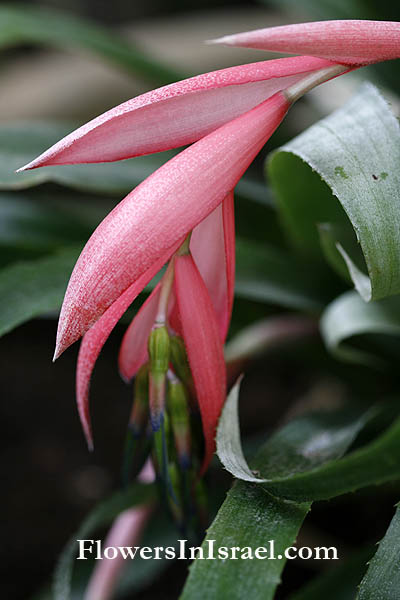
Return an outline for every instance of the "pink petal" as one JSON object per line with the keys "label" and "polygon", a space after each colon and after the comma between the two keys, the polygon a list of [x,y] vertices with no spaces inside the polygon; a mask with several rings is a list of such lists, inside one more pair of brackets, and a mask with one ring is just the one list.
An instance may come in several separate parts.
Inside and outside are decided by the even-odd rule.
{"label": "pink petal", "polygon": [[178,244],[173,250],[164,255],[146,272],[136,281],[115,301],[95,324],[91,327],[82,340],[79,352],[76,375],[76,390],[77,404],[81,422],[89,447],[93,449],[93,444],[89,408],[89,390],[91,377],[94,366],[102,348],[113,329],[123,314],[138,295],[161,268],[180,244]]}
{"label": "pink petal", "polygon": [[157,314],[160,291],[160,284],[158,284],[144,303],[132,321],[125,334],[121,346],[119,356],[119,368],[122,378],[127,382],[132,379],[140,368],[148,360],[148,350],[147,352],[148,339]]}
{"label": "pink petal", "polygon": [[70,134],[19,171],[49,165],[103,162],[114,161],[182,146],[194,142],[224,124],[256,106],[277,92],[300,80],[306,74],[329,65],[326,61],[309,57],[296,57],[239,66],[204,74],[154,90],[126,102],[101,115]]}
{"label": "pink petal", "polygon": [[[234,202],[233,191],[224,201],[222,206],[223,210],[223,220],[224,232],[225,252],[227,283],[227,301],[228,305],[227,312],[227,328],[228,330],[232,312],[234,297],[235,275],[235,225]],[[226,335],[225,333],[224,340]]]}
{"label": "pink petal", "polygon": [[[226,337],[230,319],[233,300],[232,295],[233,291],[234,261],[232,274],[232,243],[233,245],[233,262],[234,260],[234,242],[235,244],[233,192],[225,198],[223,202],[194,229],[191,239],[190,248],[192,255],[209,292],[218,319],[222,341]],[[228,253],[230,258],[229,265],[226,256],[226,240],[229,244]],[[225,232],[225,226],[231,231]]]}
{"label": "pink petal", "polygon": [[256,155],[282,120],[290,105],[282,93],[278,93],[247,113],[221,127],[182,152],[160,168],[128,195],[102,222],[91,237],[80,255],[70,279],[60,316],[57,340],[57,355],[86,332],[112,303],[161,256],[170,249],[221,203],[224,198],[235,185]]}
{"label": "pink petal", "polygon": [[352,65],[363,65],[400,57],[400,22],[356,20],[337,20],[296,24],[256,30],[227,36],[211,41],[214,43],[253,48],[286,53],[316,56],[342,63]]}
{"label": "pink petal", "polygon": [[216,316],[206,287],[192,257],[188,255],[176,257],[175,268],[175,289],[182,324],[184,340],[187,352],[201,414],[205,441],[205,454],[201,470],[203,474],[212,458],[215,447],[215,433],[218,420],[226,395],[226,370],[224,361],[223,348]]}
{"label": "pink petal", "polygon": [[181,337],[183,336],[178,306],[176,300],[174,288],[172,288],[169,300],[168,311],[168,325],[170,330],[177,335]]}

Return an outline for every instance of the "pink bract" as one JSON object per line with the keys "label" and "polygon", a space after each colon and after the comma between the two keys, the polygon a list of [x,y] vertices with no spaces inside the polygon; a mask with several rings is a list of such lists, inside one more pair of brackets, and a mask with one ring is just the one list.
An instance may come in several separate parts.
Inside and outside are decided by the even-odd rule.
{"label": "pink bract", "polygon": [[70,134],[20,170],[59,164],[93,163],[119,160],[178,147],[194,142],[261,103],[276,93],[299,81],[308,74],[331,65],[328,61],[311,57],[296,57],[243,65],[204,74],[154,90],[128,101],[99,116]]}
{"label": "pink bract", "polygon": [[400,57],[400,22],[357,20],[337,20],[294,24],[262,29],[230,35],[211,41],[213,43],[252,48],[292,54],[303,54],[327,59],[339,63],[351,65],[365,65]]}

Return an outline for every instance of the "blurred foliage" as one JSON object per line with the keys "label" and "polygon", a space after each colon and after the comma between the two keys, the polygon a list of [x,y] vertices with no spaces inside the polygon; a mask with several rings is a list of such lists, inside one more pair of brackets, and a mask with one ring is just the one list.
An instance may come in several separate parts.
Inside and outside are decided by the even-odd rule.
{"label": "blurred foliage", "polygon": [[142,75],[155,83],[169,83],[180,77],[180,73],[160,64],[122,40],[122,39],[106,29],[91,22],[86,22],[67,13],[41,7],[32,7],[28,4],[11,4],[9,5],[0,5],[0,48],[7,48],[25,44],[51,45],[63,48],[76,47],[84,50],[88,50],[103,58],[132,73]]}

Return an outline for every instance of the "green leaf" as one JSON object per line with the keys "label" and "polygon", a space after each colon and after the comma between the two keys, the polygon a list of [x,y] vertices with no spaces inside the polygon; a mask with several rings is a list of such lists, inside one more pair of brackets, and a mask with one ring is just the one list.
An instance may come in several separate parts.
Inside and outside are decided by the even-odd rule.
{"label": "green leaf", "polygon": [[53,182],[76,189],[96,193],[122,195],[126,194],[174,155],[176,153],[169,151],[127,160],[109,163],[54,166],[18,173],[13,172],[18,168],[30,161],[61,139],[75,128],[74,124],[54,122],[20,122],[0,125],[0,189],[9,190],[16,190],[34,186],[48,182]]}
{"label": "green leaf", "polygon": [[352,256],[357,256],[359,265],[363,265],[363,257],[359,246],[353,232],[331,223],[320,223],[318,227],[321,247],[326,260],[337,274],[341,276],[346,282],[351,283],[351,279],[345,258],[342,253],[343,247],[351,249]]}
{"label": "green leaf", "polygon": [[[268,547],[268,540],[275,540],[275,557],[282,556],[285,549],[293,544],[304,519],[310,507],[309,503],[297,504],[280,500],[264,493],[261,487],[242,482],[236,482],[228,494],[202,545],[204,556],[208,555],[209,543],[214,540],[214,548],[229,547],[237,547],[254,550],[259,547]],[[285,564],[285,559],[267,560],[260,560],[253,557],[253,560],[220,560],[195,560],[190,569],[190,573],[180,600],[203,600],[206,589],[208,598],[218,598],[218,600],[241,600],[245,598],[249,600],[272,600],[276,589],[280,582],[280,576]]]}
{"label": "green leaf", "polygon": [[382,300],[369,303],[364,302],[357,292],[351,291],[340,296],[325,309],[320,322],[321,333],[326,346],[334,355],[343,360],[377,366],[382,366],[384,362],[382,356],[374,355],[367,351],[351,346],[349,339],[368,334],[385,334],[389,336],[400,336],[400,313],[398,297],[386,298]]}
{"label": "green leaf", "polygon": [[159,85],[169,83],[183,77],[180,73],[166,65],[162,65],[105,28],[87,20],[73,16],[69,13],[42,7],[33,7],[29,4],[19,3],[0,6],[0,48],[7,48],[25,44],[49,45],[64,48],[76,48],[91,52],[132,73],[142,75]]}
{"label": "green leaf", "polygon": [[99,528],[109,525],[122,511],[137,505],[147,502],[154,497],[154,486],[141,484],[134,484],[125,491],[116,493],[107,500],[96,506],[83,522],[78,530],[71,538],[64,550],[58,562],[55,573],[54,580],[54,597],[58,600],[70,600],[71,596],[71,583],[75,559],[77,551],[77,539],[85,539]]}
{"label": "green leaf", "polygon": [[370,563],[366,574],[361,583],[359,591],[358,600],[397,600],[400,596],[400,508],[397,504],[397,510],[387,531],[380,543],[377,551]]}
{"label": "green leaf", "polygon": [[[276,557],[283,556],[284,550],[293,544],[303,521],[310,507],[310,502],[296,503],[277,498],[265,492],[262,485],[237,480],[208,531],[202,547],[206,556],[212,539],[216,548],[223,546],[234,546],[255,548],[268,545],[268,540],[274,540]],[[367,418],[350,409],[336,413],[305,416],[282,429],[257,454],[252,464],[259,472],[282,473],[295,473],[338,457],[344,453]],[[280,577],[285,563],[285,557],[275,560],[196,560],[191,567],[189,577],[182,596],[182,600],[194,600],[202,598],[206,589],[208,597],[222,599],[271,600],[280,581]],[[224,456],[237,452],[239,435],[236,415],[237,388],[231,392],[220,422],[217,441],[219,455],[223,444]],[[231,457],[240,470],[248,470],[241,459],[237,460]],[[239,456],[241,451],[239,439]]]}
{"label": "green leaf", "polygon": [[[83,242],[80,246],[72,245],[68,248],[61,248],[54,255],[13,263],[0,270],[0,336],[26,321],[48,312],[59,311],[70,274],[83,246]],[[263,267],[264,254],[259,245],[259,259],[256,253],[258,247],[254,244],[251,245],[253,260],[259,260],[258,265],[265,279],[264,285],[261,279],[261,272],[257,281],[255,272],[249,273],[241,260],[241,249],[251,250],[245,241],[238,249],[238,290],[240,297],[285,304],[292,307],[304,307],[310,310],[322,308],[323,304],[322,298],[318,303],[318,281],[304,281],[299,279],[287,285],[279,266],[282,268],[282,262],[272,263],[277,284],[268,273],[268,260]],[[33,228],[30,241],[40,241],[40,233]],[[95,221],[98,216],[95,210],[87,219]],[[51,232],[49,231],[50,240],[43,236],[42,243],[51,241]],[[48,226],[46,210],[44,224]],[[293,287],[298,282],[300,291]],[[62,228],[66,223],[65,221],[58,224]],[[254,280],[249,279],[250,275],[255,276]],[[287,258],[286,266],[291,264]],[[1,243],[1,226],[0,228],[0,245]],[[51,249],[51,243],[46,249]],[[148,288],[153,288],[153,282]]]}
{"label": "green leaf", "polygon": [[113,206],[113,202],[108,202],[106,206],[95,205],[86,198],[72,198],[59,194],[55,199],[53,195],[38,194],[6,193],[0,193],[0,248],[5,248],[26,250],[30,258],[29,251],[37,253],[48,253],[62,247],[82,243],[87,239],[94,228]]}
{"label": "green leaf", "polygon": [[[225,466],[236,476],[248,480],[250,475],[256,475],[257,479],[251,480],[260,484],[267,492],[297,502],[328,499],[368,486],[400,479],[400,418],[396,419],[393,424],[369,443],[340,458],[356,436],[370,419],[379,414],[378,408],[365,409],[352,405],[334,413],[316,413],[304,416],[291,422],[271,437],[260,451],[256,459],[251,461],[251,470],[247,467],[241,448],[237,420],[237,391],[233,390],[226,404],[220,422],[217,440],[218,444],[217,451]],[[380,406],[380,411],[392,411],[393,407],[390,403]],[[230,455],[236,453],[236,458]]]}
{"label": "green leaf", "polygon": [[32,318],[51,311],[58,310],[61,305],[68,279],[81,248],[69,248],[54,255],[37,260],[15,263],[0,271],[0,335],[3,335],[18,325]]}
{"label": "green leaf", "polygon": [[317,577],[297,592],[290,596],[288,600],[354,600],[359,582],[365,570],[366,565],[373,552],[371,548],[357,552],[357,553],[345,560],[340,559],[339,564],[330,568]]}
{"label": "green leaf", "polygon": [[366,84],[346,105],[307,130],[273,154],[269,162],[269,174],[276,191],[283,222],[294,243],[308,252],[317,253],[319,242],[316,224],[327,223],[345,228],[347,214],[362,250],[368,274],[364,274],[347,247],[341,249],[357,290],[366,300],[382,298],[400,293],[400,256],[398,249],[400,242],[400,141],[399,124],[389,109],[387,103],[372,84]]}
{"label": "green leaf", "polygon": [[[168,151],[127,160],[108,163],[54,166],[18,173],[14,173],[17,169],[37,156],[75,129],[77,125],[73,123],[46,121],[26,121],[0,124],[0,190],[19,190],[50,182],[87,192],[120,196],[127,194],[138,184],[175,155],[177,151]],[[262,221],[267,218],[271,220],[271,210],[265,210],[274,208],[270,192],[264,183],[248,178],[243,178],[236,187],[237,203],[239,207],[239,229],[243,220],[254,222],[257,218],[265,235],[265,225]],[[252,200],[253,205],[249,207],[247,200]],[[249,230],[254,234],[254,223],[253,228]]]}
{"label": "green leaf", "polygon": [[339,460],[330,462],[306,472],[272,479],[267,484],[263,484],[268,491],[275,494],[295,501],[316,500],[325,500],[372,485],[380,484],[388,481],[400,479],[400,419],[398,418],[385,432],[370,443],[352,452]]}
{"label": "green leaf", "polygon": [[262,460],[256,459],[257,469],[262,478],[255,476],[246,463],[241,446],[238,413],[239,382],[230,392],[221,415],[217,432],[217,453],[224,467],[237,478],[255,483],[267,483],[290,478],[296,474],[310,471],[329,460],[335,460],[342,456],[368,421],[376,414],[375,409],[367,409],[363,406],[347,406],[334,412],[318,412],[307,414],[292,421],[273,435],[263,447]]}
{"label": "green leaf", "polygon": [[336,283],[329,274],[323,273],[317,266],[310,270],[310,264],[295,257],[284,250],[269,245],[238,239],[237,244],[237,261],[236,294],[240,297],[297,309],[313,312],[320,311],[332,295],[337,287]]}
{"label": "green leaf", "polygon": [[219,457],[224,467],[235,477],[241,480],[256,483],[261,483],[266,481],[255,476],[250,469],[245,459],[241,445],[238,412],[238,403],[241,377],[230,391],[220,418],[216,437],[217,451]]}

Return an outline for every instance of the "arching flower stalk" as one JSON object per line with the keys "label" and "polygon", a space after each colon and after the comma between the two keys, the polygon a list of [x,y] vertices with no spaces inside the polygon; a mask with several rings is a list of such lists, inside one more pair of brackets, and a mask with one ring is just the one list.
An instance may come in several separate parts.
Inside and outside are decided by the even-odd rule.
{"label": "arching flower stalk", "polygon": [[[136,397],[131,417],[128,444],[131,448],[146,437],[150,421],[154,463],[176,520],[182,522],[184,510],[194,498],[187,500],[209,465],[214,449],[215,428],[226,396],[226,375],[222,351],[232,311],[234,280],[234,227],[233,188],[296,100],[317,85],[366,64],[397,57],[400,53],[400,23],[346,21],[302,24],[229,36],[215,42],[313,55],[255,63],[204,74],[150,92],[114,108],[69,135],[23,168],[30,169],[42,166],[119,160],[191,144],[135,188],[102,222],[86,244],[70,278],[59,321],[55,358],[83,335],[77,366],[77,402],[88,445],[93,446],[89,412],[89,385],[94,364],[108,336],[124,312],[164,265],[168,265],[163,277],[132,321],[122,342],[119,361],[121,375],[127,382],[136,376]],[[196,427],[197,411],[201,414],[202,440]]]}

